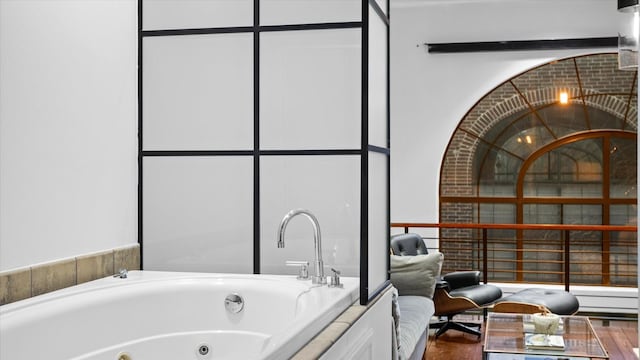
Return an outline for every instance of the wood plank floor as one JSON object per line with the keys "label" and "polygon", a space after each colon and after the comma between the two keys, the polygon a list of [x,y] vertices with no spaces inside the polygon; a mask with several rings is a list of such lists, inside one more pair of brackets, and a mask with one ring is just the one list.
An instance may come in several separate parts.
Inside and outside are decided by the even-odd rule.
{"label": "wood plank floor", "polygon": [[[637,321],[618,320],[605,321],[598,319],[591,319],[594,328],[604,346],[609,353],[611,360],[639,360],[632,349],[638,348],[638,325]],[[479,341],[476,336],[453,330],[449,330],[436,340],[432,330],[427,346],[427,351],[424,358],[426,360],[473,360],[482,358],[482,345],[484,338],[483,336]],[[465,317],[463,321],[481,321],[481,316],[472,316],[470,317]]]}

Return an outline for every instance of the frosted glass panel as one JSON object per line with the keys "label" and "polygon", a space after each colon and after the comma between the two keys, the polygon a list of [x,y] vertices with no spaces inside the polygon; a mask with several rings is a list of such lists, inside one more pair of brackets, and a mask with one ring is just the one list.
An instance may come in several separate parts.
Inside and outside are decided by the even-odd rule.
{"label": "frosted glass panel", "polygon": [[284,266],[287,260],[308,260],[313,273],[314,248],[313,243],[313,229],[309,220],[302,216],[295,217],[290,221],[285,233],[285,248],[277,248],[277,235],[279,224],[286,213],[295,208],[306,208],[316,216],[320,225],[324,263],[326,267],[333,267],[341,271],[344,276],[359,276],[360,200],[360,156],[269,156],[261,158],[260,204],[261,208],[261,273],[296,274],[296,269]]}
{"label": "frosted glass panel", "polygon": [[261,0],[260,19],[262,25],[304,24],[316,23],[337,22],[349,22],[361,20],[361,0]]}
{"label": "frosted glass panel", "polygon": [[368,230],[368,260],[369,262],[368,273],[369,296],[373,292],[387,280],[387,263],[389,255],[389,229],[390,225],[388,221],[388,177],[387,156],[382,154],[369,152],[369,163],[368,192],[369,196],[368,213],[368,219],[369,223]]}
{"label": "frosted glass panel", "polygon": [[143,30],[211,28],[239,26],[253,26],[253,0],[143,0]]}
{"label": "frosted glass panel", "polygon": [[240,273],[253,273],[253,157],[145,157],[143,167],[144,191],[143,196],[144,268],[148,270],[192,271]]}
{"label": "frosted glass panel", "polygon": [[361,62],[360,29],[341,29],[335,30],[295,31],[265,33],[261,34],[260,95],[260,118],[261,122],[260,139],[262,149],[311,149],[360,148],[361,122]]}
{"label": "frosted glass panel", "polygon": [[144,38],[143,110],[144,150],[224,150],[253,149],[253,42],[251,34],[218,34],[212,35],[155,37]]}
{"label": "frosted glass panel", "polygon": [[368,106],[369,110],[368,114],[369,120],[369,144],[375,145],[381,147],[388,147],[387,115],[388,111],[387,104],[387,29],[385,24],[370,6],[369,8],[370,14],[369,55],[369,86],[368,90],[369,97]]}

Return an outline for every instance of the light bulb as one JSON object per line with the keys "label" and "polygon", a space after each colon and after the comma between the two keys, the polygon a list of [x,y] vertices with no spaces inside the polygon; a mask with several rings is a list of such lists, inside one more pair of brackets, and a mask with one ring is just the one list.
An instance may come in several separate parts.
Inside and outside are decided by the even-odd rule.
{"label": "light bulb", "polygon": [[559,100],[560,104],[564,104],[562,105],[568,104],[569,97],[567,92],[564,91],[559,94]]}

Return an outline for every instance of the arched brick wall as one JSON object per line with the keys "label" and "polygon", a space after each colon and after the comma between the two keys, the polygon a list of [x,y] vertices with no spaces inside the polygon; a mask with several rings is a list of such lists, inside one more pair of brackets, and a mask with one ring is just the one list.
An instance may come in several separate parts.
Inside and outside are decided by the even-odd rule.
{"label": "arched brick wall", "polygon": [[[617,54],[598,54],[562,60],[540,66],[504,82],[482,98],[465,116],[460,123],[450,142],[444,157],[441,171],[440,194],[446,196],[474,196],[471,188],[473,159],[478,144],[483,135],[501,121],[514,114],[558,102],[557,96],[560,91],[567,91],[572,102],[604,111],[620,119],[624,119],[628,130],[637,131],[637,102],[628,100],[630,91],[635,88],[635,72],[617,71]],[[441,213],[441,221],[446,222],[446,214]]]}
{"label": "arched brick wall", "polygon": [[[637,132],[637,72],[622,71],[618,70],[617,53],[580,56],[556,61],[532,69],[504,82],[488,93],[472,107],[460,122],[449,143],[442,162],[440,178],[440,223],[463,223],[476,222],[473,204],[453,201],[442,201],[443,197],[450,200],[459,197],[478,197],[475,181],[478,175],[474,173],[474,157],[479,145],[484,141],[483,136],[503,121],[515,114],[529,112],[533,113],[538,109],[558,103],[558,93],[562,91],[569,93],[570,103],[603,111],[622,121],[624,130]],[[455,250],[458,254],[468,252],[470,260],[475,245],[470,241],[466,243],[452,243],[445,241],[448,237],[473,239],[471,232],[464,230],[442,230],[441,235],[441,249],[445,252]],[[449,270],[471,268],[475,265],[463,261],[459,263],[449,263],[444,266]]]}

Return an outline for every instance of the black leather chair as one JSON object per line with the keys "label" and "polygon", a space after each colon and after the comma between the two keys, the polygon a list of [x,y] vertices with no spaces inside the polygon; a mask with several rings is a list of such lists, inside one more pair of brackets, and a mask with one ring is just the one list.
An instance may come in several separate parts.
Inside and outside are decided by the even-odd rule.
{"label": "black leather chair", "polygon": [[523,313],[530,314],[540,312],[550,312],[559,315],[573,315],[578,312],[580,305],[577,297],[570,293],[563,290],[555,289],[533,288],[528,288],[502,298],[493,305],[493,312]]}
{"label": "black leather chair", "polygon": [[[459,271],[444,275],[437,283],[434,295],[435,315],[446,320],[429,326],[439,329],[436,333],[436,339],[448,330],[453,329],[480,336],[481,323],[458,322],[453,320],[454,316],[472,309],[483,309],[502,297],[502,291],[497,286],[486,284],[480,284],[480,271]],[[411,256],[429,253],[421,236],[417,234],[408,233],[391,236],[391,250],[394,255]]]}

